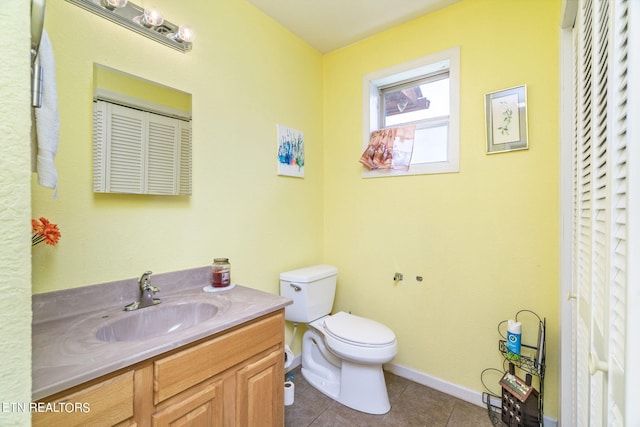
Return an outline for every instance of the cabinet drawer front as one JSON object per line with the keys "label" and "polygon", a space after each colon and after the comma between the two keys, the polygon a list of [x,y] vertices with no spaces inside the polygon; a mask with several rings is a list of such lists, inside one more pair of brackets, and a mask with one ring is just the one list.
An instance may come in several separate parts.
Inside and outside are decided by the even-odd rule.
{"label": "cabinet drawer front", "polygon": [[77,392],[51,402],[53,408],[63,409],[61,412],[35,412],[32,419],[33,426],[77,426],[100,425],[114,425],[133,417],[134,371],[129,371],[118,376],[104,381]]}
{"label": "cabinet drawer front", "polygon": [[256,321],[248,325],[183,351],[154,362],[154,404],[161,402],[237,364],[262,351],[274,346],[281,346],[284,338],[284,318],[281,310],[275,314]]}

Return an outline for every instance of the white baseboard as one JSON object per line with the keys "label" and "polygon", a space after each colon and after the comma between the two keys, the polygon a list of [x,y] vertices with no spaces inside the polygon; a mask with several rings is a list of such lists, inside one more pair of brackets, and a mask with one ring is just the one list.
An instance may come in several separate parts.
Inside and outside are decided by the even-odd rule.
{"label": "white baseboard", "polygon": [[[462,400],[486,409],[486,405],[482,402],[482,393],[441,379],[413,369],[394,363],[384,364],[384,370],[401,377],[426,386]],[[301,354],[294,355],[293,362],[289,367],[285,368],[285,373],[289,372],[301,365]],[[544,427],[558,427],[558,420],[544,415]]]}
{"label": "white baseboard", "polygon": [[[419,371],[394,363],[384,364],[384,369],[396,375],[426,386],[478,406],[486,408],[486,406],[482,401],[482,393],[461,386],[429,375]],[[544,427],[557,427],[558,424],[556,419],[544,415]]]}

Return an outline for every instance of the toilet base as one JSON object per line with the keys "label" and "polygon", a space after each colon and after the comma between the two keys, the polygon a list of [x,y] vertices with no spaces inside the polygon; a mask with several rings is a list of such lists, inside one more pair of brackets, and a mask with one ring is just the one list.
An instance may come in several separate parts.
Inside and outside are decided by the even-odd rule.
{"label": "toilet base", "polygon": [[343,360],[341,372],[341,386],[339,398],[337,400],[344,405],[365,413],[376,414],[386,414],[391,408],[386,387],[383,370],[381,365],[368,365],[356,364]]}
{"label": "toilet base", "polygon": [[327,349],[321,336],[313,330],[308,330],[303,336],[302,363],[302,374],[309,384],[324,394],[344,405],[356,410],[371,414],[384,414],[391,410],[381,364],[361,364],[339,359]]}

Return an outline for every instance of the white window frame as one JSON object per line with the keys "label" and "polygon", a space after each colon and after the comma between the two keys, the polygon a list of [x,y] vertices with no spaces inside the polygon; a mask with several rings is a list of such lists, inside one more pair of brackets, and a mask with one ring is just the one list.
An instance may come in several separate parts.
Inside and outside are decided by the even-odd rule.
{"label": "white window frame", "polygon": [[460,80],[460,46],[452,48],[368,74],[363,77],[363,109],[362,152],[366,149],[369,143],[371,132],[381,128],[380,105],[380,92],[381,88],[397,83],[446,70],[448,69],[450,82],[450,112],[448,130],[447,155],[447,161],[412,164],[408,171],[388,169],[369,170],[363,167],[362,178],[368,178],[394,176],[449,173],[459,172],[459,153]]}

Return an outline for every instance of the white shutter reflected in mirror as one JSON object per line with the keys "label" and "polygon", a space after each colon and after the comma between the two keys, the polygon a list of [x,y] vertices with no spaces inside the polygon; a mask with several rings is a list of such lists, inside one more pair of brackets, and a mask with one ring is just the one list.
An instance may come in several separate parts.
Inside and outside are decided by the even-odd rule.
{"label": "white shutter reflected in mirror", "polygon": [[191,122],[185,121],[98,100],[94,104],[94,192],[141,194],[164,195],[191,195]]}
{"label": "white shutter reflected in mirror", "polygon": [[104,145],[106,149],[104,153],[105,161],[105,182],[108,186],[104,189],[109,192],[141,194],[144,190],[143,184],[144,162],[143,154],[144,134],[144,125],[143,112],[133,109],[106,103],[105,141]]}
{"label": "white shutter reflected in mirror", "polygon": [[175,122],[177,120],[159,116],[155,117],[149,113],[148,130],[147,189],[146,193],[153,194],[176,194],[177,190],[179,161],[178,154],[179,146],[180,142],[179,137],[179,128]]}
{"label": "white shutter reflected in mirror", "polygon": [[189,126],[183,125],[180,130],[180,169],[179,194],[186,195],[192,195],[192,168],[191,164],[192,154],[192,136],[190,122]]}
{"label": "white shutter reflected in mirror", "polygon": [[104,127],[105,113],[105,104],[99,104],[95,102],[93,104],[94,111],[93,116],[93,192],[101,192],[105,185],[104,181],[105,157],[103,153],[105,142]]}

